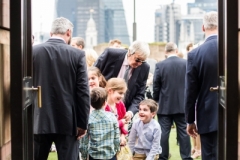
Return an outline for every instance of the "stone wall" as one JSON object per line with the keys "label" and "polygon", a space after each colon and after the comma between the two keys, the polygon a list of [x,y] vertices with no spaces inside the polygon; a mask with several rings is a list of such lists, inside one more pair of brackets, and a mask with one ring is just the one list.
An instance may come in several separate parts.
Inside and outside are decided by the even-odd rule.
{"label": "stone wall", "polygon": [[5,160],[6,160],[10,159],[11,155],[11,134],[10,115],[10,47],[9,42],[10,44],[10,38],[9,31],[4,30],[0,29],[0,80],[0,152],[0,159]]}
{"label": "stone wall", "polygon": [[0,28],[0,159],[3,160],[10,160],[11,158],[11,134],[10,115],[10,32],[6,29],[9,29],[10,25],[9,24],[10,17],[9,8],[10,1],[8,0],[0,0],[0,26],[2,29]]}

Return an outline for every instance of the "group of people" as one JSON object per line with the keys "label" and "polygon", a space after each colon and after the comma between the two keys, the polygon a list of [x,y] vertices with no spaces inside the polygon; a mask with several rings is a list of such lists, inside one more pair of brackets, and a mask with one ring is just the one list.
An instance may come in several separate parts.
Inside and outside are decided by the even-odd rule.
{"label": "group of people", "polygon": [[[73,25],[68,19],[61,17],[53,20],[51,31],[51,38],[45,43],[33,46],[33,86],[42,86],[42,108],[34,107],[34,160],[46,160],[53,141],[56,146],[59,160],[79,160],[79,150],[83,160],[87,159],[92,160],[104,159],[115,160],[121,146],[129,146],[133,159],[150,160],[167,160],[169,156],[169,135],[173,121],[176,125],[178,142],[179,141],[181,158],[185,160],[192,159],[190,139],[189,135],[195,138],[200,135],[202,147],[202,160],[216,160],[217,150],[217,94],[209,91],[210,86],[217,86],[217,12],[209,12],[204,15],[202,29],[207,37],[203,44],[189,52],[187,61],[178,57],[177,44],[170,42],[166,44],[165,49],[166,59],[157,63],[153,76],[153,94],[152,99],[145,99],[145,91],[150,68],[146,61],[150,53],[149,45],[141,41],[134,41],[127,50],[122,48],[118,40],[110,41],[109,46],[99,57],[95,53],[87,54],[88,50],[83,51],[85,42],[79,37],[72,38]],[[131,123],[133,116],[137,113],[139,117]],[[130,130],[128,124],[132,123]],[[157,120],[153,119],[157,114]],[[36,98],[33,103],[37,104]],[[90,55],[93,59],[86,57]]]}

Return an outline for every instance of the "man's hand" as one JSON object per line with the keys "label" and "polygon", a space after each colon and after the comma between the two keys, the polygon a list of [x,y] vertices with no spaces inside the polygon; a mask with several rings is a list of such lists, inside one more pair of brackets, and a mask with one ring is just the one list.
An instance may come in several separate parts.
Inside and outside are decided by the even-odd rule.
{"label": "man's hand", "polygon": [[196,128],[196,124],[194,123],[192,124],[188,124],[187,127],[186,132],[187,130],[187,134],[194,138],[196,138],[198,134],[198,132]]}
{"label": "man's hand", "polygon": [[130,112],[126,112],[125,116],[124,117],[125,121],[126,119],[126,123],[129,123],[131,121],[132,115]]}
{"label": "man's hand", "polygon": [[77,128],[77,139],[79,140],[83,137],[85,136],[87,130],[81,129],[82,128]]}
{"label": "man's hand", "polygon": [[121,119],[121,122],[124,124],[128,124],[126,120],[127,119]]}

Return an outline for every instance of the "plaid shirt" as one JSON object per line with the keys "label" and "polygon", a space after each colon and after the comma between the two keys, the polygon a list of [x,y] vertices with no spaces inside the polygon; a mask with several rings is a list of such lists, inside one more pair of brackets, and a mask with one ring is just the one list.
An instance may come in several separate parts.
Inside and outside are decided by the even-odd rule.
{"label": "plaid shirt", "polygon": [[92,158],[97,159],[110,159],[114,156],[116,155],[117,151],[119,151],[120,147],[120,136],[119,131],[118,122],[116,118],[113,113],[104,111],[105,110],[101,109],[99,110],[93,110],[91,114],[90,114],[88,126],[88,131],[86,135],[80,142],[80,150],[83,159],[86,159],[88,153]]}

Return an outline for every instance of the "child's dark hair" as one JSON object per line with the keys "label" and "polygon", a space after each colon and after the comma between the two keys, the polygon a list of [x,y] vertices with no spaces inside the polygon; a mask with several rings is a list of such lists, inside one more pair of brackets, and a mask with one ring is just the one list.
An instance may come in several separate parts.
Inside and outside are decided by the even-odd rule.
{"label": "child's dark hair", "polygon": [[154,100],[150,99],[146,99],[142,101],[141,101],[139,105],[147,105],[150,109],[151,113],[156,112],[157,112],[158,108],[158,105]]}
{"label": "child's dark hair", "polygon": [[99,86],[103,88],[105,88],[107,81],[106,80],[99,69],[96,67],[93,66],[88,68],[88,72],[93,72],[93,74],[95,74],[98,78],[99,76]]}
{"label": "child's dark hair", "polygon": [[94,109],[98,110],[101,109],[106,100],[107,96],[106,90],[105,89],[100,87],[97,87],[92,89],[90,94],[91,98],[91,105]]}

